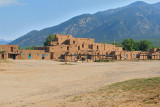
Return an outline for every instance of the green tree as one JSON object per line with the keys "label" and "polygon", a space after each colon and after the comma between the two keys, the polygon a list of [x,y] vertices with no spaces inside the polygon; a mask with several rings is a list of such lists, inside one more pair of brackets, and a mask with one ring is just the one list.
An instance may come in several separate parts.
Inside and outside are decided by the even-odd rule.
{"label": "green tree", "polygon": [[132,39],[124,39],[122,42],[122,46],[124,50],[133,51],[139,50],[138,49],[138,47],[137,42]]}
{"label": "green tree", "polygon": [[121,43],[117,42],[113,43],[112,44],[117,46],[120,47],[121,45]]}
{"label": "green tree", "polygon": [[138,42],[140,52],[141,51],[147,51],[152,48],[153,48],[152,43],[146,40],[142,40]]}
{"label": "green tree", "polygon": [[48,42],[54,41],[55,37],[55,35],[54,34],[50,34],[46,39],[45,43],[44,41],[44,46],[46,46],[50,43]]}
{"label": "green tree", "polygon": [[34,47],[27,47],[26,49],[30,50],[34,50]]}

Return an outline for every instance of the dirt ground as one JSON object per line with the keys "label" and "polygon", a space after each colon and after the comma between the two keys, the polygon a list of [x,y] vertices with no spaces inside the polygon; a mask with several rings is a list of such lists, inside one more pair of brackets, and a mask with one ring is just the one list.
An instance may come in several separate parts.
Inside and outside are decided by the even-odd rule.
{"label": "dirt ground", "polygon": [[[60,103],[61,106],[61,102],[70,97],[88,92],[93,91],[100,88],[112,83],[138,78],[159,77],[160,75],[160,61],[130,61],[113,62],[105,63],[75,63],[68,65],[63,65],[63,62],[49,61],[38,61],[22,60],[13,61],[8,63],[0,63],[0,107],[21,107],[25,106],[34,107],[53,107]],[[76,106],[81,106],[80,104]]]}

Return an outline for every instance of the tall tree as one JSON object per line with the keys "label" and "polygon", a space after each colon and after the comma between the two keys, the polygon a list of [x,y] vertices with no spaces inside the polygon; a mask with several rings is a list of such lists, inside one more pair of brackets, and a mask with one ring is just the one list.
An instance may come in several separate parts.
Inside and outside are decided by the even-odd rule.
{"label": "tall tree", "polygon": [[122,46],[124,50],[133,51],[138,50],[138,45],[137,47],[136,41],[135,41],[132,39],[124,39],[122,43]]}
{"label": "tall tree", "polygon": [[138,42],[139,48],[139,50],[143,51],[147,51],[152,48],[153,48],[152,43],[146,40],[142,40]]}
{"label": "tall tree", "polygon": [[55,35],[54,34],[50,34],[46,39],[45,43],[44,41],[44,46],[46,46],[50,43],[48,42],[54,41],[55,37]]}

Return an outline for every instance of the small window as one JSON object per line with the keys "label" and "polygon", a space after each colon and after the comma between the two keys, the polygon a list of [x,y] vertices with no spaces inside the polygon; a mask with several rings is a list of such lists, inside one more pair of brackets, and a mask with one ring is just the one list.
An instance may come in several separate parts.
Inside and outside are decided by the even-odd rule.
{"label": "small window", "polygon": [[39,56],[39,53],[37,53],[37,56]]}
{"label": "small window", "polygon": [[73,41],[73,44],[75,44],[75,41]]}
{"label": "small window", "polygon": [[78,50],[80,50],[80,46],[78,46]]}
{"label": "small window", "polygon": [[82,48],[84,48],[84,44],[82,44]]}
{"label": "small window", "polygon": [[67,46],[67,50],[69,50],[69,46]]}
{"label": "small window", "polygon": [[91,46],[91,49],[93,49],[93,43]]}
{"label": "small window", "polygon": [[24,53],[21,55],[26,55]]}
{"label": "small window", "polygon": [[45,55],[48,56],[48,54]]}
{"label": "small window", "polygon": [[99,48],[99,46],[97,46],[97,51]]}

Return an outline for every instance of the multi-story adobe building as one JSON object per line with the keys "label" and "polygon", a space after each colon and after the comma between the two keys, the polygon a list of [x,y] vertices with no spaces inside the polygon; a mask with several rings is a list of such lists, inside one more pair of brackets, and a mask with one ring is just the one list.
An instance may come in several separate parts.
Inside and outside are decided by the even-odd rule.
{"label": "multi-story adobe building", "polygon": [[96,43],[95,44],[94,39],[84,38],[73,38],[72,35],[55,35],[55,40],[49,43],[48,42],[48,46],[40,47],[35,47],[34,50],[20,50],[18,49],[18,45],[0,45],[0,59],[25,59],[42,60],[40,59],[49,60],[65,60],[69,61],[88,60],[86,61],[91,60],[93,61],[98,60],[109,60],[107,59],[116,60],[124,60],[149,59],[160,59],[159,49],[152,49],[148,52],[134,51],[124,51],[122,48],[115,45],[102,43]]}
{"label": "multi-story adobe building", "polygon": [[[65,59],[66,56],[68,56],[67,60],[82,60],[82,58],[85,59],[88,57],[88,59],[93,59],[92,55],[93,56],[96,56],[97,54],[97,59],[99,58],[98,55],[108,55],[115,51],[122,52],[122,47],[117,47],[116,45],[100,43],[96,43],[95,44],[94,39],[84,38],[73,38],[72,35],[55,35],[55,40],[49,43],[48,46],[44,47],[36,47],[33,49],[38,50],[44,50],[51,53],[51,58],[54,59],[58,60],[59,59]],[[81,56],[83,55],[86,57],[78,58],[76,57]]]}
{"label": "multi-story adobe building", "polygon": [[20,53],[18,51],[18,45],[0,45],[0,59],[9,59],[10,58],[15,59],[19,59],[20,57]]}

